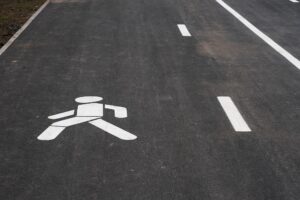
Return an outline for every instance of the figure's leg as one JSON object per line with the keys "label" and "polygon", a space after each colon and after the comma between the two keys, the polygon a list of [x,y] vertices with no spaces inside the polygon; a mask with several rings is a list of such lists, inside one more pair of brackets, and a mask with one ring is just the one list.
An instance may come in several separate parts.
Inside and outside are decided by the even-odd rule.
{"label": "figure's leg", "polygon": [[138,137],[116,126],[105,121],[101,119],[96,119],[98,120],[90,121],[89,123],[101,129],[102,129],[108,133],[109,133],[123,140],[134,140]]}
{"label": "figure's leg", "polygon": [[39,140],[52,140],[54,139],[67,127],[82,123],[87,122],[91,120],[99,118],[100,117],[73,117],[68,119],[67,119],[56,122],[52,124],[41,134],[38,137]]}
{"label": "figure's leg", "polygon": [[52,124],[52,126],[56,126],[67,127],[82,123],[87,122],[98,118],[100,117],[76,117],[78,116],[67,119],[56,122]]}
{"label": "figure's leg", "polygon": [[43,133],[38,136],[38,140],[52,140],[56,138],[66,127],[61,127],[49,126]]}

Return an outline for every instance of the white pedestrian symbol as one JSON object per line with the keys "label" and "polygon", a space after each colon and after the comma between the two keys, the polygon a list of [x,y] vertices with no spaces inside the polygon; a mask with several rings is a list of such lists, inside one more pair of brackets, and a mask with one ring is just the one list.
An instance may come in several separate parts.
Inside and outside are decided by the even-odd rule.
{"label": "white pedestrian symbol", "polygon": [[138,137],[112,124],[101,119],[104,113],[104,109],[109,109],[113,111],[116,118],[127,118],[127,109],[124,107],[109,105],[105,105],[99,102],[104,98],[95,96],[86,96],[84,97],[80,97],[75,99],[76,102],[80,103],[76,110],[72,110],[50,116],[47,118],[54,120],[72,116],[74,117],[55,122],[48,127],[43,133],[38,136],[38,140],[52,140],[56,138],[65,128],[82,123],[87,122],[123,140],[133,140]]}

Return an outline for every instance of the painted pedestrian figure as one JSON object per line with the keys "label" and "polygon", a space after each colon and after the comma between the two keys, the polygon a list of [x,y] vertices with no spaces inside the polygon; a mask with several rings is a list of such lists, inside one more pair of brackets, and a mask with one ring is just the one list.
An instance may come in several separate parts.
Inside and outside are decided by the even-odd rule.
{"label": "painted pedestrian figure", "polygon": [[109,109],[114,111],[114,116],[117,118],[127,118],[127,109],[124,107],[109,105],[105,105],[99,102],[103,100],[103,97],[91,96],[87,96],[85,97],[80,97],[75,99],[76,103],[80,103],[76,110],[72,110],[47,117],[52,120],[61,119],[67,117],[71,118],[64,119],[53,123],[41,134],[38,137],[39,140],[52,140],[56,138],[62,131],[68,127],[79,124],[84,123],[89,123],[123,140],[133,140],[138,137],[112,124],[101,119],[104,114],[104,109]]}

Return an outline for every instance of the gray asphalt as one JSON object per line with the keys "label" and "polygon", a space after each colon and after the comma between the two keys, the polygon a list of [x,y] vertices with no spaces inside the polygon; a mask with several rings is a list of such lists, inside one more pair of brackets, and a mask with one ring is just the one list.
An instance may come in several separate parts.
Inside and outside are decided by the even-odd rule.
{"label": "gray asphalt", "polygon": [[[216,2],[209,0],[57,0],[48,5],[44,10],[0,58],[0,131],[0,199],[8,200],[184,200],[297,200],[300,196],[300,71],[243,25]],[[248,1],[228,0],[227,3],[296,57],[300,58],[300,4],[294,4],[287,0],[252,0]],[[104,103],[127,107],[129,115],[127,119],[115,119],[111,113],[105,114],[104,119],[138,136],[137,140],[123,141],[88,124],[82,124],[68,128],[53,141],[41,141],[36,138],[51,122],[47,116],[75,108],[75,97],[93,95],[104,97]],[[217,100],[218,96],[230,96],[253,131],[249,133],[236,133]],[[182,37],[176,24],[186,24],[193,37]]]}

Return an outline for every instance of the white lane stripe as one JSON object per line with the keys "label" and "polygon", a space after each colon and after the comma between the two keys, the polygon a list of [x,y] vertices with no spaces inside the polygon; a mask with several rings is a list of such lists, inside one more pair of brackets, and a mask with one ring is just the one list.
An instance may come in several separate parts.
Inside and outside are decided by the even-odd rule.
{"label": "white lane stripe", "polygon": [[11,45],[21,34],[30,24],[38,15],[49,3],[51,1],[47,0],[38,10],[34,13],[20,29],[13,35],[7,43],[3,46],[2,47],[0,50],[0,56],[6,51],[9,46],[11,46]]}
{"label": "white lane stripe", "polygon": [[251,130],[245,121],[235,105],[231,98],[229,97],[220,96],[219,98],[218,96],[218,100],[227,116],[229,119],[233,127],[236,132],[251,132]]}
{"label": "white lane stripe", "polygon": [[275,50],[284,57],[296,67],[299,69],[300,69],[300,62],[297,58],[292,55],[287,51],[284,49],[269,37],[257,28],[232,8],[222,0],[216,0],[219,4],[229,12],[235,17],[242,23],[247,27],[259,37],[272,47]]}
{"label": "white lane stripe", "polygon": [[299,1],[297,0],[289,0],[294,3],[299,3]]}
{"label": "white lane stripe", "polygon": [[182,36],[187,37],[191,37],[191,35],[186,26],[187,25],[181,24],[179,24],[177,25],[182,35]]}

